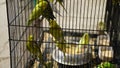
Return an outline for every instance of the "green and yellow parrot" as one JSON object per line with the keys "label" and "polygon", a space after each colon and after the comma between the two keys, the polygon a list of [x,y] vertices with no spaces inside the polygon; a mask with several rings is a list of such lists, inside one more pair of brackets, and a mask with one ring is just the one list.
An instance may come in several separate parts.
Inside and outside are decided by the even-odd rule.
{"label": "green and yellow parrot", "polygon": [[35,7],[29,17],[27,24],[28,26],[35,20],[40,17],[40,14],[41,16],[43,12],[46,8],[48,4],[48,2],[44,1],[40,1]]}
{"label": "green and yellow parrot", "polygon": [[111,62],[103,62],[96,67],[98,68],[116,68],[116,66],[115,65],[110,63]]}
{"label": "green and yellow parrot", "polygon": [[105,24],[105,23],[101,21],[102,22],[99,22],[97,26],[97,30],[100,30],[98,31],[99,33],[100,34],[104,34],[106,29]]}
{"label": "green and yellow parrot", "polygon": [[80,40],[79,42],[80,46],[85,44],[89,44],[89,34],[88,33],[84,33],[84,34]]}
{"label": "green and yellow parrot", "polygon": [[27,50],[35,57],[40,58],[38,59],[42,61],[43,60],[42,55],[40,48],[40,47],[34,40],[33,34],[32,36],[31,34],[28,38],[26,45]]}
{"label": "green and yellow parrot", "polygon": [[44,62],[43,57],[41,52],[40,47],[36,42],[35,40],[34,42],[34,38],[33,35],[30,35],[28,38],[26,46],[27,50],[35,57],[39,59],[41,64],[42,64],[44,68],[45,65],[45,68],[51,68],[48,66],[51,66],[49,65],[53,63],[48,63]]}
{"label": "green and yellow parrot", "polygon": [[55,17],[53,13],[54,12],[60,15],[61,15],[59,10],[58,10],[56,6],[53,2],[55,0],[39,0],[38,3],[41,1],[46,1],[48,4],[45,10],[44,9],[44,13],[41,15],[48,20],[56,18]]}
{"label": "green and yellow parrot", "polygon": [[78,48],[79,50],[82,46],[90,44],[89,43],[89,34],[88,33],[84,33],[84,35],[80,38],[79,43],[79,44],[76,48],[76,52],[78,52]]}
{"label": "green and yellow parrot", "polygon": [[62,44],[67,42],[65,40],[63,34],[63,32],[61,28],[57,23],[55,20],[51,20],[51,18],[49,22],[50,27],[49,32],[50,30],[51,35],[55,38],[56,46],[61,50],[64,52],[65,52],[66,44]]}
{"label": "green and yellow parrot", "polygon": [[105,24],[105,23],[101,21],[101,22],[98,23],[98,28],[101,30],[105,30],[106,29]]}
{"label": "green and yellow parrot", "polygon": [[[50,33],[54,36],[57,41],[63,40],[62,39],[63,37],[64,39],[62,29],[61,28],[57,23],[55,20],[51,20],[49,21],[50,29]],[[57,33],[57,34],[56,35],[56,33]]]}

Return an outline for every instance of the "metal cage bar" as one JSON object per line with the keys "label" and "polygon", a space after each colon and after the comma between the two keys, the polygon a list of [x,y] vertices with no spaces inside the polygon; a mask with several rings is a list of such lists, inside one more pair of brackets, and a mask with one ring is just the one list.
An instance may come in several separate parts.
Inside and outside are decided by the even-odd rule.
{"label": "metal cage bar", "polygon": [[[31,42],[36,42],[40,48],[42,52],[43,61],[41,62],[51,62],[50,67],[50,68],[54,67],[54,68],[58,67],[59,68],[70,68],[68,67],[77,68],[81,67],[84,68],[93,68],[93,66],[98,65],[102,62],[103,62],[103,59],[100,59],[99,51],[99,47],[103,48],[112,47],[113,47],[114,53],[115,54],[113,59],[110,61],[109,62],[118,66],[118,68],[120,67],[120,61],[119,63],[120,58],[118,54],[120,54],[117,50],[119,50],[119,42],[120,42],[119,38],[120,12],[120,7],[119,3],[115,5],[113,5],[112,0],[65,0],[64,3],[64,8],[67,10],[65,11],[58,3],[55,5],[57,13],[53,12],[53,13],[56,18],[57,19],[55,19],[58,25],[62,28],[64,37],[67,41],[66,43],[62,43],[62,45],[67,44],[73,44],[78,45],[80,39],[83,35],[85,33],[89,33],[89,35],[93,43],[86,44],[85,46],[94,47],[93,51],[94,51],[95,58],[94,59],[92,54],[92,60],[90,55],[89,57],[88,55],[87,59],[91,59],[89,63],[83,64],[80,62],[81,65],[77,65],[62,64],[68,61],[60,62],[62,63],[59,62],[63,60],[61,59],[60,58],[57,62],[52,56],[53,56],[53,52],[55,49],[57,47],[52,45],[56,45],[54,41],[56,41],[50,32],[50,28],[49,23],[44,17],[44,19],[40,17],[40,18],[35,20],[31,26],[26,26],[26,23],[28,19],[30,14],[35,6],[35,1],[37,0],[6,0],[7,10],[8,24],[9,36],[10,54],[10,58],[11,68],[32,68],[35,64],[35,63],[39,62],[39,66],[35,68],[41,68],[42,65],[38,59],[30,53],[26,46],[28,39],[29,35],[33,34],[32,35],[34,36],[34,40]],[[107,34],[101,34],[98,32],[102,31],[97,28],[100,21],[105,22],[106,28],[105,30],[102,30],[107,32],[110,38],[110,40],[108,46],[102,46],[105,44],[99,44],[96,42],[101,39],[97,37],[103,35],[107,36],[105,35]],[[53,28],[53,30],[60,30],[57,28]],[[102,43],[103,43],[103,36],[102,38]],[[104,59],[107,61],[110,59]],[[79,62],[79,60],[75,60],[78,61],[75,63]],[[52,6],[53,10],[55,9]],[[56,57],[59,58],[60,56]],[[57,53],[58,55],[60,54],[58,53]],[[108,53],[107,53],[108,55],[110,54]],[[85,56],[84,59],[86,58]],[[46,0],[48,1],[50,0]]]}

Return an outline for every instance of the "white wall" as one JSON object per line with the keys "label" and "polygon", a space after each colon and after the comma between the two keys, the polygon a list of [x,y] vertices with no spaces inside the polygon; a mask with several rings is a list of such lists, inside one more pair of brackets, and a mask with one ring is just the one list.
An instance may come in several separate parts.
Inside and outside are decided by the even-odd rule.
{"label": "white wall", "polygon": [[9,61],[10,63],[9,56],[9,48],[8,35],[8,29],[7,20],[6,7],[6,2],[5,1],[7,0],[0,0],[0,68],[10,68],[10,64]]}

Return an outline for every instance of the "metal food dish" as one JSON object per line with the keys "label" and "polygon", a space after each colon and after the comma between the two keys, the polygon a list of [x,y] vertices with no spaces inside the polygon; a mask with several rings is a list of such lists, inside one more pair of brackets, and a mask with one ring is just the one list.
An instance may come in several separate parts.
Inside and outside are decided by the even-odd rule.
{"label": "metal food dish", "polygon": [[57,49],[53,50],[53,54],[52,55],[53,59],[59,63],[66,65],[71,65],[73,66],[82,65],[87,63],[91,60],[92,56],[91,52],[92,53],[91,47],[88,47],[84,53],[74,54],[69,54],[65,53],[66,58],[65,56],[64,58],[64,54],[61,50]]}
{"label": "metal food dish", "polygon": [[103,46],[99,47],[99,51],[98,52],[99,58],[103,61],[111,61],[113,59],[114,53],[113,48],[111,47],[101,47]]}
{"label": "metal food dish", "polygon": [[99,58],[103,61],[111,61],[113,59],[114,53],[112,46],[108,46],[110,45],[109,42],[110,44],[110,39],[109,34],[105,34],[107,35],[101,35],[97,37],[97,45],[100,45],[102,46],[99,46],[98,53]]}
{"label": "metal food dish", "polygon": [[97,38],[97,45],[104,45],[109,46],[110,38],[108,34],[106,35],[99,35]]}

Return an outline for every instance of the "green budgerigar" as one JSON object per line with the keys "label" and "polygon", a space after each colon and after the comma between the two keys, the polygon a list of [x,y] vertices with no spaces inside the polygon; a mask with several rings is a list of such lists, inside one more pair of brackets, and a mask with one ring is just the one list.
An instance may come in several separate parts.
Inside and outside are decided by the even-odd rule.
{"label": "green budgerigar", "polygon": [[65,43],[66,41],[64,38],[62,29],[61,28],[57,23],[55,20],[51,20],[49,21],[50,29],[49,30],[51,34],[55,39],[56,45],[58,48],[64,52],[65,52],[66,45],[62,43]]}
{"label": "green budgerigar", "polygon": [[40,47],[36,42],[35,40],[34,42],[34,38],[33,35],[30,35],[28,38],[26,46],[27,50],[36,58],[38,58],[43,67],[42,68],[45,66],[45,68],[50,68],[50,64],[51,64],[53,63],[48,63],[44,62],[42,53],[41,52]]}
{"label": "green budgerigar", "polygon": [[39,0],[40,3],[40,1],[44,1],[48,2],[48,4],[45,10],[44,9],[44,13],[41,15],[48,20],[56,18],[55,17],[53,13],[54,12],[60,15],[61,15],[59,9],[58,11],[57,6],[52,2],[55,0]]}
{"label": "green budgerigar", "polygon": [[105,30],[104,32],[105,28],[106,30],[105,23],[101,21],[101,22],[98,23],[97,28],[99,30],[99,34],[104,34]]}
{"label": "green budgerigar", "polygon": [[89,34],[88,33],[84,33],[84,35],[80,38],[79,43],[80,44],[76,47],[76,51],[77,53],[79,49],[83,46],[89,44]]}
{"label": "green budgerigar", "polygon": [[27,50],[35,57],[40,58],[38,59],[42,61],[43,60],[42,55],[40,48],[40,46],[36,43],[38,42],[34,41],[34,39],[33,35],[30,35],[28,38],[26,45]]}
{"label": "green budgerigar", "polygon": [[44,11],[48,4],[49,3],[45,1],[41,1],[37,4],[36,4],[35,8],[33,10],[30,15],[28,20],[27,23],[28,26],[35,20],[40,17],[41,14],[42,16],[43,11]]}

